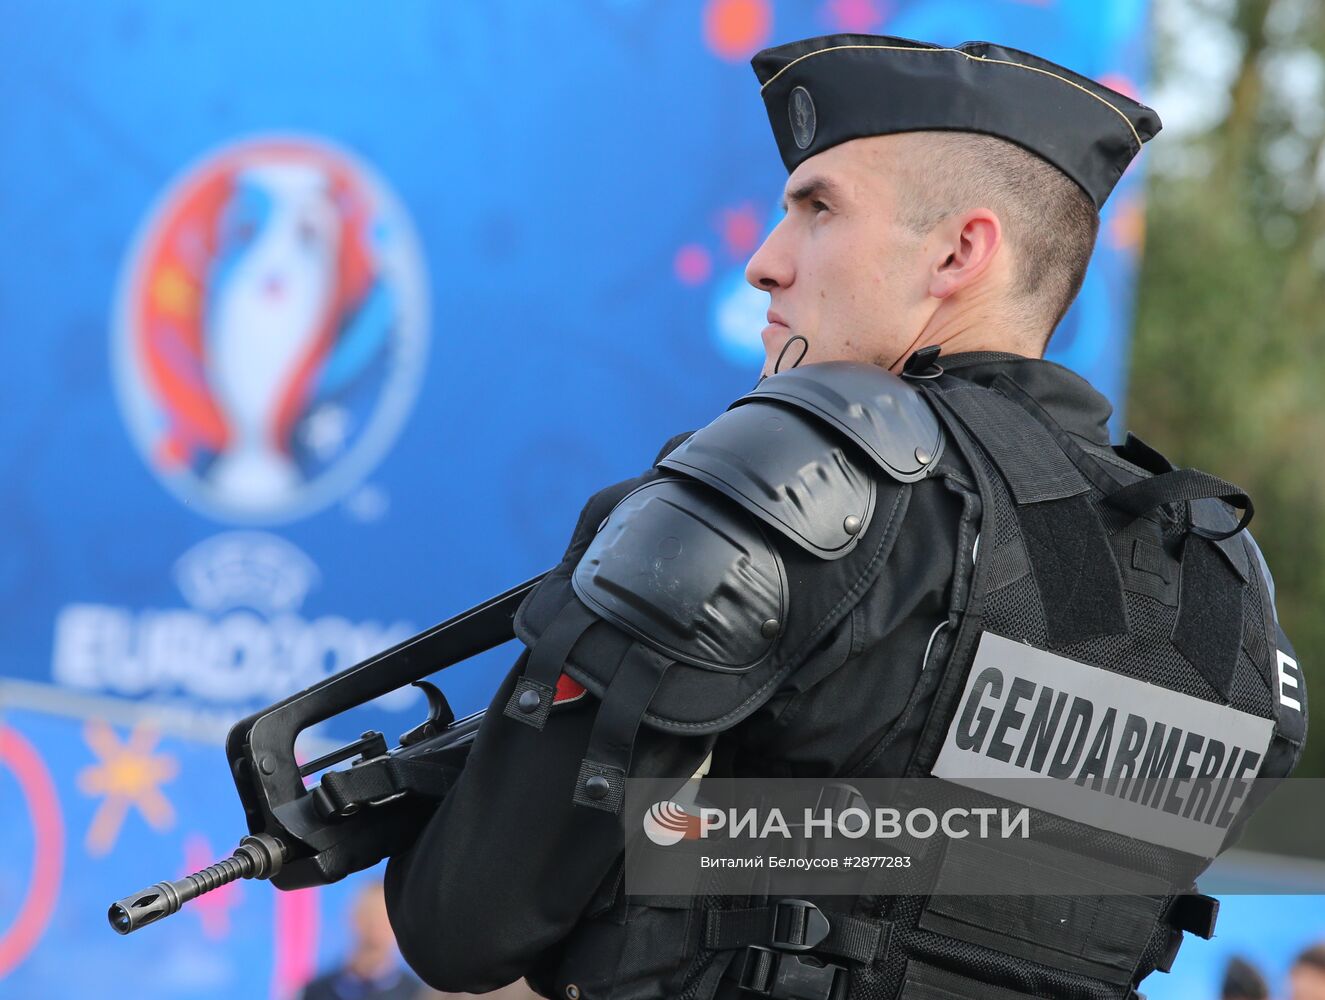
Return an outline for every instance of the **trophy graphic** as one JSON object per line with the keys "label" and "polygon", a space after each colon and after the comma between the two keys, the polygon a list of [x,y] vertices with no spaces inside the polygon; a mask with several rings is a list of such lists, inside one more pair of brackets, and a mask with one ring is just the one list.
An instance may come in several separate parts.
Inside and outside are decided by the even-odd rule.
{"label": "trophy graphic", "polygon": [[260,509],[281,504],[301,484],[301,474],[289,451],[288,430],[304,403],[309,384],[335,333],[340,220],[326,175],[306,164],[276,163],[245,168],[236,174],[232,197],[221,216],[218,250],[209,275],[204,317],[205,377],[228,428],[227,444],[208,471],[208,478],[238,506]]}
{"label": "trophy graphic", "polygon": [[305,137],[277,136],[239,141],[187,169],[159,198],[125,259],[113,330],[116,388],[130,434],[157,478],[197,512],[230,523],[277,523],[321,509],[357,486],[387,451],[411,409],[426,361],[427,297],[422,255],[408,215],[381,179],[350,154]]}

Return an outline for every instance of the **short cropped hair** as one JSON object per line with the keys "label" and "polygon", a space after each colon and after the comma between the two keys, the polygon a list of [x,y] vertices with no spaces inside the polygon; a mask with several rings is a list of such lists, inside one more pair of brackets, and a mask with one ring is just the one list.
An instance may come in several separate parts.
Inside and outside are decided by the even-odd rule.
{"label": "short cropped hair", "polygon": [[1048,334],[1056,327],[1081,288],[1099,230],[1099,216],[1093,201],[1075,182],[1046,161],[1011,142],[981,133],[928,131],[908,134],[921,142],[916,157],[905,150],[896,162],[903,180],[900,190],[900,222],[915,235],[925,235],[947,217],[979,206],[993,210],[1003,224],[1004,238],[1016,249],[1015,296],[1028,300],[1027,316],[1046,322]]}
{"label": "short cropped hair", "polygon": [[1325,973],[1325,942],[1311,946],[1302,952],[1294,959],[1293,967],[1306,966]]}

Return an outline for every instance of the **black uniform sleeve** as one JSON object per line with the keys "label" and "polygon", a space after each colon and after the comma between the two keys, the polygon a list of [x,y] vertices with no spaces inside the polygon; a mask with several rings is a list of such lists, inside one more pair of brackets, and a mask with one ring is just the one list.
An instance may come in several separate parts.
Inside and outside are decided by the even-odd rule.
{"label": "black uniform sleeve", "polygon": [[[574,702],[555,707],[541,733],[501,714],[523,664],[523,656],[495,694],[463,773],[410,850],[391,859],[384,878],[388,911],[404,959],[427,984],[444,991],[483,993],[513,982],[533,970],[542,956],[570,932],[624,847],[620,817],[572,804],[572,796],[580,762],[585,753],[598,702],[588,693]],[[641,727],[632,761],[631,776],[689,778],[710,751],[714,739],[661,734]]]}

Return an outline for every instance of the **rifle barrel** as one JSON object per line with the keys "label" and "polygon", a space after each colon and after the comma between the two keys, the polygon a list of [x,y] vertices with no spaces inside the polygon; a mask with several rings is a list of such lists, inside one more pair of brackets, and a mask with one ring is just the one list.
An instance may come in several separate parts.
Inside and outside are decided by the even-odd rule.
{"label": "rifle barrel", "polygon": [[207,868],[178,880],[161,882],[112,904],[108,912],[108,919],[113,929],[124,935],[175,913],[188,901],[240,878],[269,878],[279,870],[286,857],[286,846],[278,839],[267,834],[245,836],[232,856]]}

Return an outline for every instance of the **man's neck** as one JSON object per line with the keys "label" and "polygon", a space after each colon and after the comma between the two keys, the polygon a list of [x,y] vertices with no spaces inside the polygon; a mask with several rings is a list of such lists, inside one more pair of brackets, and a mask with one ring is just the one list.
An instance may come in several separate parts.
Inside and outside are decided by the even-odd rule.
{"label": "man's neck", "polygon": [[891,370],[898,373],[909,357],[917,351],[930,346],[939,346],[944,355],[973,352],[997,352],[1037,358],[1042,357],[1043,349],[1031,351],[1030,345],[1042,342],[1040,338],[1028,335],[1028,331],[1010,329],[1007,319],[995,321],[979,313],[985,311],[967,308],[956,308],[948,310],[939,309],[911,343],[891,366]]}

